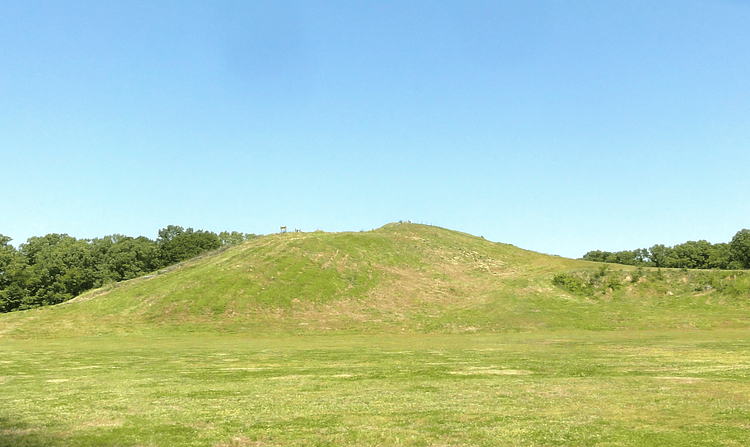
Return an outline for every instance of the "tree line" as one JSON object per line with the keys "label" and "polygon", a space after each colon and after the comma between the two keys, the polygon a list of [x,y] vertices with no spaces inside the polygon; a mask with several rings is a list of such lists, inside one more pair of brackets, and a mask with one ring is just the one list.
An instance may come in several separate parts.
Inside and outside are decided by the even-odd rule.
{"label": "tree line", "polygon": [[31,237],[17,249],[10,244],[12,239],[0,233],[0,313],[62,303],[88,290],[112,283],[139,277],[223,246],[237,244],[258,236],[234,231],[218,233],[171,225],[160,230],[155,241],[142,236],[135,238],[118,234],[91,239],[80,239],[64,234],[50,234],[39,237]]}
{"label": "tree line", "polygon": [[670,247],[660,244],[655,245],[649,248],[611,252],[597,250],[586,253],[582,259],[590,261],[630,265],[671,268],[737,270],[750,268],[750,230],[744,229],[736,233],[731,242],[713,244],[705,240],[690,241]]}

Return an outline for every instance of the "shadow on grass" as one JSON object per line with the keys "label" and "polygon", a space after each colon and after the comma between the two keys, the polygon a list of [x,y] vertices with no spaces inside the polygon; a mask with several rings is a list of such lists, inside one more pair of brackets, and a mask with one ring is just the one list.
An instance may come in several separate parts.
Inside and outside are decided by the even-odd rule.
{"label": "shadow on grass", "polygon": [[37,447],[60,446],[65,445],[62,438],[45,433],[43,429],[31,428],[26,424],[14,421],[6,417],[0,417],[0,447]]}
{"label": "shadow on grass", "polygon": [[32,426],[26,423],[7,416],[0,416],[0,447],[64,447],[81,446],[130,446],[143,445],[146,439],[152,445],[178,446],[190,444],[199,434],[198,430],[192,427],[186,427],[179,424],[168,424],[152,425],[147,419],[137,420],[134,426],[126,427],[118,427],[85,433],[70,434],[66,436],[50,432],[46,427]]}

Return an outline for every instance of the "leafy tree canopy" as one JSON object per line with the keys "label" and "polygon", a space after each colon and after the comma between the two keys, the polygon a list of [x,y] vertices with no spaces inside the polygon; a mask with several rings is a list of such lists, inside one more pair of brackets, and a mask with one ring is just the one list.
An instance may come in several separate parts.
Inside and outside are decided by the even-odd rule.
{"label": "leafy tree canopy", "polygon": [[0,234],[0,312],[5,312],[59,303],[72,298],[89,289],[110,283],[139,277],[172,264],[186,260],[224,245],[237,244],[256,236],[237,232],[222,232],[221,237],[213,232],[171,225],[158,231],[158,239],[154,241],[142,236],[137,238],[116,234],[93,239],[77,239],[66,234],[54,233],[39,237],[31,237],[17,249],[10,245],[11,238]]}
{"label": "leafy tree canopy", "polygon": [[733,238],[730,244],[730,252],[732,259],[736,261],[744,268],[750,268],[750,230],[744,229],[738,232]]}
{"label": "leafy tree canopy", "polygon": [[201,230],[195,231],[191,228],[184,230],[180,227],[176,226],[170,226],[159,232],[159,243],[162,259],[166,265],[177,263],[194,257],[204,252],[219,248],[222,244],[218,236],[212,232]]}
{"label": "leafy tree canopy", "polygon": [[592,251],[585,254],[582,259],[589,261],[630,265],[672,268],[705,269],[733,269],[750,268],[750,230],[745,229],[738,232],[729,244],[725,243],[713,244],[705,240],[690,241],[670,247],[661,244],[657,244],[648,249],[625,250],[620,252]]}

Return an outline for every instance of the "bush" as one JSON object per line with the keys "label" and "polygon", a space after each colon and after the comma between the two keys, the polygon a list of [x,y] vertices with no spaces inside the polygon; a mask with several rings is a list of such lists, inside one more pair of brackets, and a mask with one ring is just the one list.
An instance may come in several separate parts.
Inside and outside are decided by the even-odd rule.
{"label": "bush", "polygon": [[583,296],[592,296],[594,291],[593,287],[590,282],[585,281],[580,277],[564,273],[553,276],[552,283],[564,290],[574,295]]}

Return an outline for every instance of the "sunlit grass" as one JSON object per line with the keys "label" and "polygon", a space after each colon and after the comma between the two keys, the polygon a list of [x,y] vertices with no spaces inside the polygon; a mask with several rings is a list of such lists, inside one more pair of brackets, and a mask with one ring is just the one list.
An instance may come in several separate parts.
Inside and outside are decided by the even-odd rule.
{"label": "sunlit grass", "polygon": [[393,224],[371,232],[270,235],[148,276],[92,291],[64,305],[0,315],[0,446],[198,446],[327,445],[498,446],[750,446],[750,276],[745,272],[705,272],[609,266],[538,254],[457,232],[421,225]]}
{"label": "sunlit grass", "polygon": [[746,445],[750,439],[750,331],[692,332],[593,333],[575,332],[506,335],[358,336],[298,337],[255,339],[244,336],[209,337],[109,338],[0,342],[0,446],[21,445],[217,446],[244,445],[493,445],[546,446],[593,445]]}

